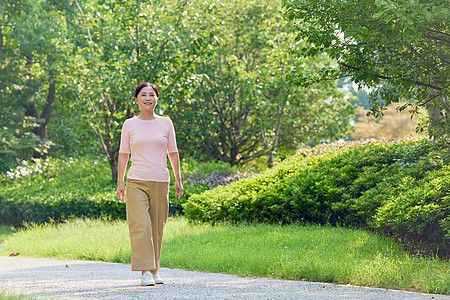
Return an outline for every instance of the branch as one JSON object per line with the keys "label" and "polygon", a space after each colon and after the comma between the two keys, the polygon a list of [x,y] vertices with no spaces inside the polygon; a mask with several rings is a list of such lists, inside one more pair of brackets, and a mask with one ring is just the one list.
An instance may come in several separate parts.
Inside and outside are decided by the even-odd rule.
{"label": "branch", "polygon": [[448,45],[449,43],[450,45],[450,40],[439,37],[431,34],[432,33],[428,33],[424,35],[425,38],[435,41],[440,41]]}
{"label": "branch", "polygon": [[437,94],[424,102],[423,103],[418,105],[419,106],[423,106],[436,98],[440,96],[443,96],[441,95],[443,94],[439,93]]}
{"label": "branch", "polygon": [[261,150],[251,155],[247,155],[242,157],[238,160],[237,161],[238,164],[245,164],[250,161],[261,156],[265,155],[266,153],[266,151],[265,150]]}
{"label": "branch", "polygon": [[[158,65],[159,65],[161,57],[165,48],[165,46],[168,41],[168,39],[166,39],[162,44],[160,47],[160,49],[158,57],[154,65],[150,74],[154,74],[155,74],[155,70]],[[148,81],[153,81],[149,79],[152,77],[149,77]],[[153,75],[149,75],[151,76]]]}
{"label": "branch", "polygon": [[[401,81],[415,84],[421,86],[427,87],[436,90],[442,90],[442,88],[437,86],[420,82],[416,81],[409,80],[400,78]],[[388,80],[393,78],[390,76],[386,76],[376,73],[373,71],[369,70],[376,78],[384,79]],[[343,63],[338,63],[342,66],[353,70],[360,71],[361,71],[361,68],[351,66],[347,64]]]}
{"label": "branch", "polygon": [[[78,1],[76,0],[75,1],[75,2],[79,10],[80,11],[83,18],[86,19],[83,11]],[[86,26],[88,34],[89,41],[92,43],[93,43],[91,36],[90,30],[89,26]]]}

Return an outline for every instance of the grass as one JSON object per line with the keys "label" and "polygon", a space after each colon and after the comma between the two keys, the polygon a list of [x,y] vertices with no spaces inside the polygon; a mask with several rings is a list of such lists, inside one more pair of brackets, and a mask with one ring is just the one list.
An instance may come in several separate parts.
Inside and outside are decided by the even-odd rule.
{"label": "grass", "polygon": [[11,300],[28,299],[36,299],[35,297],[31,297],[25,296],[21,294],[19,295],[13,294],[9,292],[5,291],[0,291],[0,300]]}
{"label": "grass", "polygon": [[6,240],[2,249],[0,249],[0,254],[6,254],[18,251],[21,255],[35,257],[54,257],[64,259],[75,259],[116,262],[130,262],[130,252],[128,232],[125,221],[88,220],[76,219],[78,220],[68,221],[58,225],[54,224],[26,225],[25,229],[20,229]]}
{"label": "grass", "polygon": [[14,231],[10,226],[0,225],[0,244],[3,243],[3,242],[6,238],[7,237],[13,233]]}
{"label": "grass", "polygon": [[[170,218],[166,226],[161,263],[164,267],[235,274],[242,276],[252,276],[301,280],[322,281],[444,294],[450,294],[450,261],[445,261],[434,258],[420,258],[409,255],[395,243],[387,239],[362,230],[310,225],[276,225],[252,224],[236,226],[220,224],[213,226],[205,224],[195,225],[189,223],[183,218]],[[4,255],[13,252],[19,252],[25,256],[96,260],[126,263],[130,263],[130,253],[128,232],[126,222],[122,221],[92,220],[74,220],[58,225],[51,224],[31,226],[8,236],[0,253]]]}

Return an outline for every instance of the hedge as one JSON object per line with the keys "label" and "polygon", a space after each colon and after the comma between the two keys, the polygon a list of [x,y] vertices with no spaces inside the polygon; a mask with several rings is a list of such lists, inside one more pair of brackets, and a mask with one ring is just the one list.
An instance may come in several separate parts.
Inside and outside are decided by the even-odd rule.
{"label": "hedge", "polygon": [[448,164],[450,160],[448,148],[435,145],[429,141],[423,139],[393,142],[385,141],[360,146],[354,143],[344,144],[335,144],[327,150],[311,155],[310,151],[302,152],[286,160],[273,169],[255,176],[193,196],[184,205],[184,210],[187,217],[193,222],[257,222],[280,223],[305,222],[368,228],[393,237],[417,252],[431,252],[450,256],[450,191],[450,170]]}
{"label": "hedge", "polygon": [[15,168],[5,173],[1,174],[0,181],[2,188],[0,192],[0,223],[9,225],[20,226],[24,222],[41,223],[51,221],[58,221],[73,217],[96,217],[107,216],[113,219],[125,218],[125,203],[118,203],[115,193],[115,187],[111,181],[107,161],[87,157],[75,159],[74,158],[62,159],[50,158],[44,159],[34,159],[30,161],[25,161]]}
{"label": "hedge", "polygon": [[125,204],[114,200],[107,200],[98,202],[84,197],[75,197],[70,199],[62,198],[55,200],[55,199],[48,201],[40,199],[31,200],[27,199],[26,200],[6,199],[0,197],[0,215],[1,223],[16,226],[20,226],[25,222],[40,223],[44,223],[52,221],[58,222],[64,220],[77,217],[89,217],[96,218],[104,216],[114,219],[126,219],[126,211]]}
{"label": "hedge", "polygon": [[[96,218],[104,216],[113,219],[126,219],[126,203],[119,203],[115,194],[116,184],[111,182],[109,166],[105,159],[101,159],[89,157],[60,159],[52,158],[24,161],[18,166],[0,175],[0,184],[2,188],[0,192],[0,224],[20,226],[25,222],[42,223],[51,221],[58,222],[69,218],[80,217]],[[219,162],[199,163],[193,160],[183,161],[183,176],[201,175],[206,178],[218,170],[234,173],[238,168],[231,169],[229,165]],[[210,189],[207,184],[190,184],[186,181],[184,185],[185,193],[181,200],[177,199],[173,184],[170,188],[169,199],[175,214],[183,213],[181,205],[192,195]]]}

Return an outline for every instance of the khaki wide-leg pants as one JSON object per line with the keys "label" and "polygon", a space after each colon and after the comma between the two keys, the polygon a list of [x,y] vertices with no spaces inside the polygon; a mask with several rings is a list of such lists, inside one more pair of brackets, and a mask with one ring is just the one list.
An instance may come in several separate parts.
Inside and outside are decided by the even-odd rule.
{"label": "khaki wide-leg pants", "polygon": [[131,249],[132,271],[150,270],[152,271],[160,269],[160,259],[163,231],[168,215],[169,201],[168,203],[169,182],[144,181],[132,179],[127,179],[126,196],[126,209],[131,245]]}

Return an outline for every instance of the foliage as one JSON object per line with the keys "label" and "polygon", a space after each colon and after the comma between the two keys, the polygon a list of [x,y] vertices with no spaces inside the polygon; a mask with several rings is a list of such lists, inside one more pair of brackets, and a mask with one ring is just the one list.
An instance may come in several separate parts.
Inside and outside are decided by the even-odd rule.
{"label": "foliage", "polygon": [[[316,89],[302,89],[287,83],[285,79],[286,73],[292,68],[310,70],[321,64],[328,64],[329,60],[324,57],[300,61],[288,56],[288,48],[294,39],[293,34],[288,32],[287,22],[283,20],[277,11],[280,1],[231,1],[216,9],[215,16],[221,21],[214,25],[214,30],[217,41],[216,49],[210,57],[199,64],[199,69],[203,76],[191,97],[185,102],[178,103],[173,114],[176,118],[176,122],[181,129],[178,135],[182,148],[196,149],[214,159],[230,163],[232,165],[241,165],[262,156],[269,157],[269,166],[273,165],[273,156],[280,152],[292,153],[300,144],[314,141],[333,140],[345,137],[350,127],[348,120],[354,109],[344,97],[345,93],[338,91],[333,82],[324,83]],[[240,11],[230,16],[229,11]]]}
{"label": "foliage", "polygon": [[66,104],[57,102],[53,113],[51,122],[47,125],[48,131],[48,138],[52,143],[52,147],[48,150],[48,155],[55,158],[68,158],[66,157],[81,158],[87,156],[99,157],[104,154],[100,140],[93,137],[92,129],[85,120],[83,111],[76,108],[74,106],[70,107]]}
{"label": "foliage", "polygon": [[114,219],[118,218],[122,219],[126,219],[125,205],[115,200],[105,199],[91,199],[82,196],[80,197],[67,198],[63,197],[54,197],[53,199],[45,200],[37,198],[13,200],[0,197],[0,202],[1,206],[0,213],[2,220],[5,224],[11,224],[15,226],[20,226],[24,222],[28,222],[45,223],[53,221],[58,222],[62,220],[80,217],[85,217],[96,218],[102,216],[107,216]]}
{"label": "foliage", "polygon": [[448,138],[449,118],[450,107],[449,102],[450,71],[448,67],[449,43],[448,27],[449,5],[448,1],[434,0],[427,1],[415,0],[401,0],[396,2],[380,0],[348,1],[284,0],[283,14],[291,23],[299,41],[307,40],[310,47],[304,47],[296,53],[301,57],[314,57],[324,52],[337,61],[337,65],[327,66],[310,73],[294,70],[291,80],[305,87],[319,81],[348,76],[361,87],[365,86],[372,89],[371,111],[376,116],[381,115],[383,106],[402,100],[407,101],[407,106],[411,106],[414,114],[422,106],[427,108],[430,118],[429,134],[436,138]]}
{"label": "foliage", "polygon": [[[93,1],[75,1],[79,11],[73,18],[74,36],[78,39],[72,63],[77,67],[72,77],[76,87],[78,100],[84,112],[85,121],[89,123],[101,144],[110,164],[113,181],[117,180],[117,162],[121,127],[125,119],[132,117],[135,110],[133,92],[137,85],[145,81],[158,85],[160,96],[158,111],[162,115],[166,109],[175,104],[175,99],[184,97],[192,91],[189,82],[196,80],[195,65],[207,55],[214,42],[208,31],[209,14],[211,10],[202,5],[196,5],[188,1],[139,1],[137,5],[133,2],[125,1]],[[198,8],[204,12],[202,21],[196,16]]]}
{"label": "foliage", "polygon": [[55,100],[55,90],[66,64],[65,55],[70,49],[70,45],[67,41],[67,29],[64,18],[61,17],[60,10],[64,9],[62,5],[41,1],[19,1],[3,0],[0,9],[0,59],[3,63],[0,67],[0,109],[11,113],[0,116],[0,125],[4,130],[1,134],[0,138],[8,144],[8,151],[1,163],[3,167],[11,166],[14,154],[20,159],[28,159],[33,156],[45,156],[51,143],[47,139],[47,127]]}
{"label": "foliage", "polygon": [[1,222],[5,224],[20,225],[24,222],[44,223],[51,220],[58,221],[69,218],[86,216],[91,217],[108,216],[112,218],[125,218],[125,205],[116,200],[115,187],[108,178],[104,161],[92,159],[71,159],[65,160],[48,158],[44,159],[36,159],[29,161],[25,161],[20,165],[2,175],[0,181],[3,188],[0,194],[0,210]]}
{"label": "foliage", "polygon": [[183,205],[191,196],[196,194],[200,194],[203,192],[212,189],[205,184],[195,184],[191,185],[189,184],[183,183],[184,190],[184,194],[182,198],[178,200],[178,196],[176,194],[174,185],[171,185],[169,193],[169,202],[177,208],[177,214],[179,213],[183,213],[182,203]]}
{"label": "foliage", "polygon": [[[211,222],[224,221],[234,222],[251,221],[275,223],[289,223],[298,221],[325,224],[353,226],[362,226],[395,236],[405,244],[425,252],[439,250],[440,255],[448,255],[450,240],[444,237],[448,232],[445,221],[450,213],[448,185],[448,164],[450,160],[447,149],[443,149],[425,140],[394,142],[381,142],[359,147],[349,148],[336,143],[339,150],[328,151],[316,150],[307,150],[286,160],[273,169],[228,185],[193,196],[184,205],[186,216],[193,221]],[[309,155],[317,152],[321,155]]]}
{"label": "foliage", "polygon": [[[438,255],[442,250],[443,255],[448,255],[450,243],[448,234],[449,230],[447,222],[450,215],[450,167],[448,163],[439,170],[433,170],[426,173],[422,180],[413,181],[414,176],[420,176],[418,170],[414,170],[416,174],[412,174],[403,178],[400,184],[395,192],[396,196],[387,198],[388,201],[378,208],[374,216],[375,226],[383,231],[393,235],[398,238],[403,240],[407,244],[419,244],[430,242],[434,242],[438,249],[434,249]],[[427,163],[422,160],[419,164],[423,168]],[[427,249],[430,245],[423,245],[421,248]]]}
{"label": "foliage", "polygon": [[200,173],[205,176],[209,176],[215,172],[219,172],[229,171],[232,173],[243,172],[247,169],[245,167],[231,166],[227,163],[222,161],[217,161],[209,160],[204,162],[200,162],[192,158],[184,158],[181,162],[181,172],[184,178],[190,177],[198,173]]}
{"label": "foliage", "polygon": [[[2,187],[0,194],[0,219],[2,224],[6,224],[20,226],[23,222],[44,223],[52,220],[56,222],[75,217],[98,217],[105,216],[114,219],[126,219],[125,203],[119,203],[115,194],[116,184],[109,179],[107,161],[94,157],[85,156],[76,158],[61,159],[51,158],[22,161],[20,165],[6,172],[0,176],[0,183]],[[209,175],[216,170],[231,172],[237,172],[236,168],[231,169],[227,163],[219,162],[199,163],[193,160],[185,160],[181,165],[183,174],[190,176],[197,174]],[[211,188],[204,184],[190,184],[186,180],[184,183],[185,193],[180,201],[177,197],[172,184],[170,188],[169,197],[170,204],[179,205],[183,203],[193,194],[197,194]]]}
{"label": "foliage", "polygon": [[[2,173],[17,165],[21,159],[27,159],[33,156],[34,153],[39,153],[43,154],[47,153],[52,143],[39,137],[30,131],[36,126],[36,120],[30,117],[26,117],[17,112],[13,112],[10,114],[2,114],[0,117],[0,123],[4,126],[0,132],[0,153],[1,157],[0,162],[0,173]],[[0,108],[2,111],[6,111],[1,103],[0,104]]]}
{"label": "foliage", "polygon": [[[169,196],[169,200],[171,204],[176,205],[180,212],[182,212],[182,206],[193,194],[200,194],[205,191],[214,188],[221,183],[224,184],[239,180],[240,178],[248,176],[248,172],[245,172],[246,168],[245,167],[231,166],[227,163],[222,161],[212,161],[200,162],[192,158],[183,158],[181,164],[181,173],[183,177],[184,195],[181,199],[178,199],[175,192],[174,186],[172,184]],[[171,178],[171,182],[174,182],[173,171],[168,166]]]}
{"label": "foliage", "polygon": [[[166,1],[83,0],[62,1],[3,0],[0,10],[0,98],[1,109],[13,112],[14,116],[0,119],[0,128],[7,128],[3,136],[15,144],[16,135],[27,137],[23,145],[12,146],[4,164],[6,169],[14,164],[14,154],[23,159],[46,156],[65,157],[104,153],[110,165],[112,179],[117,177],[117,159],[121,128],[124,120],[133,116],[137,108],[133,103],[133,91],[137,84],[144,81],[151,81],[159,87],[161,94],[157,112],[171,117],[175,122],[181,157],[214,158],[233,164],[241,164],[263,156],[270,156],[270,166],[274,156],[291,154],[299,144],[317,141],[338,139],[346,136],[350,125],[347,121],[353,110],[343,92],[336,90],[334,82],[325,83],[315,90],[300,89],[287,83],[284,78],[290,67],[312,71],[316,65],[331,63],[326,57],[300,61],[288,56],[289,46],[294,41],[294,34],[287,31],[287,24],[278,13],[279,0],[249,2],[242,0],[223,2],[213,0],[201,1],[170,0]],[[45,140],[52,141],[44,146],[40,140],[28,136],[31,132]],[[12,123],[23,125],[16,134]],[[240,12],[234,15],[229,11]]]}

